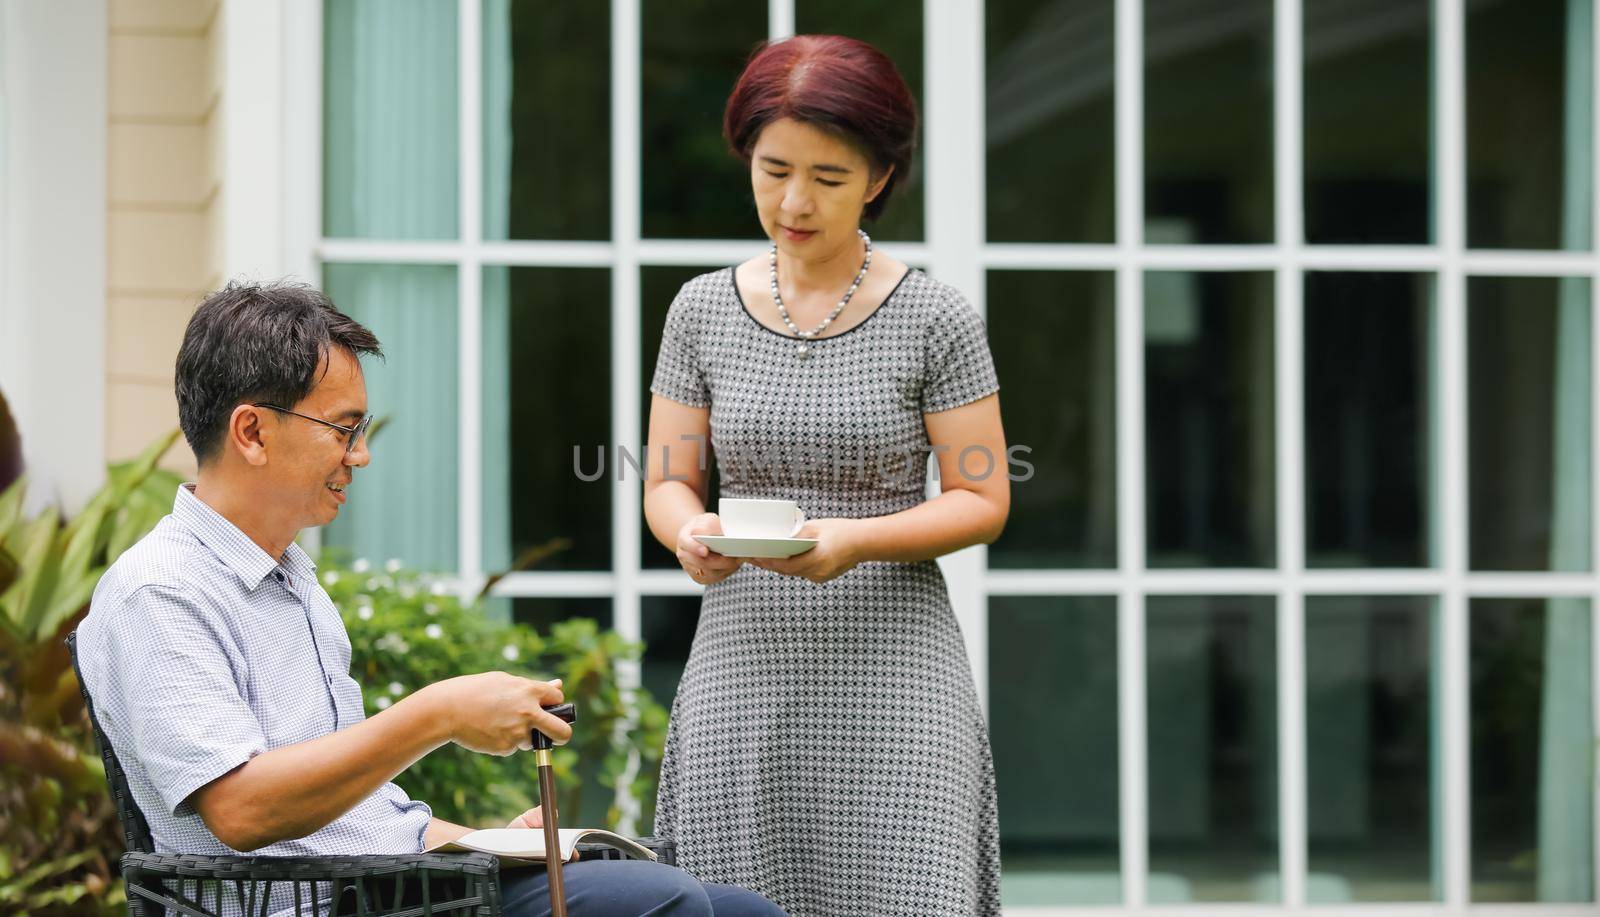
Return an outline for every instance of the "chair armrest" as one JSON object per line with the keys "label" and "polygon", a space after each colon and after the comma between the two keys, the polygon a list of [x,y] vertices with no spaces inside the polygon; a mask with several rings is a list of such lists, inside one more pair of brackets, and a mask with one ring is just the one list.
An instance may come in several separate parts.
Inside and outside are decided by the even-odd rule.
{"label": "chair armrest", "polygon": [[[677,866],[676,845],[670,837],[647,836],[634,838],[637,843],[655,853],[660,864],[672,866]],[[579,843],[576,848],[579,854],[580,861],[630,859],[629,855],[616,847],[599,843]]]}
{"label": "chair armrest", "polygon": [[260,913],[268,895],[274,899],[268,911],[289,905],[308,917],[348,909],[354,912],[360,899],[367,915],[422,915],[452,911],[482,915],[500,914],[499,864],[497,858],[483,853],[321,856],[299,857],[170,855],[130,852],[121,861],[131,913],[159,914],[164,907],[192,917],[220,917],[224,900],[242,905],[245,913]]}

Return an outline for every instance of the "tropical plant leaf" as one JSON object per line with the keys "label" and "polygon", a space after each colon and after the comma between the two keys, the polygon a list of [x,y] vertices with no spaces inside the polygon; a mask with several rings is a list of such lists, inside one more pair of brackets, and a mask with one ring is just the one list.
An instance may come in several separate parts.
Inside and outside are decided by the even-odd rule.
{"label": "tropical plant leaf", "polygon": [[80,575],[74,580],[56,589],[54,598],[48,609],[35,626],[34,634],[39,641],[47,639],[59,629],[61,623],[84,609],[91,598],[99,580],[107,568],[100,566]]}
{"label": "tropical plant leaf", "polygon": [[152,474],[162,457],[172,446],[180,434],[180,430],[173,430],[159,438],[134,459],[111,466],[108,470],[108,476],[119,496],[125,496]]}
{"label": "tropical plant leaf", "polygon": [[[37,623],[37,617],[33,613],[35,595],[53,587],[54,571],[58,566],[59,559],[52,550],[60,521],[55,513],[47,510],[30,523],[24,525],[12,549],[22,571],[16,582],[0,598],[0,608],[13,626],[23,633],[32,633]],[[42,615],[43,607],[37,613]]]}
{"label": "tropical plant leaf", "polygon": [[4,545],[8,535],[20,520],[27,483],[27,475],[22,475],[17,478],[0,493],[0,546]]}

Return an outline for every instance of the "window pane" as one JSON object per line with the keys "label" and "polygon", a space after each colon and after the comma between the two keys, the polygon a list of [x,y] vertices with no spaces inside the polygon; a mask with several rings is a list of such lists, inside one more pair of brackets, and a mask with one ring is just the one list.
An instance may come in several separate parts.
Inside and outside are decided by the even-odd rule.
{"label": "window pane", "polygon": [[1273,277],[1270,273],[1152,272],[1145,276],[1145,397],[1148,552],[1150,567],[1271,566],[1275,558],[1274,373]]}
{"label": "window pane", "polygon": [[1117,600],[1113,597],[993,598],[989,607],[989,645],[991,729],[1000,807],[1004,905],[1009,906],[1116,904],[1122,900],[1120,867],[1117,642]]}
{"label": "window pane", "polygon": [[[612,600],[604,597],[519,597],[510,600],[512,609],[511,616],[514,622],[532,627],[541,633],[548,634],[553,625],[575,618],[586,618],[594,620],[600,629],[609,629],[614,626]],[[548,678],[567,677],[567,673],[550,672]]]}
{"label": "window pane", "polygon": [[1114,242],[1114,202],[1116,165],[1114,151],[1114,3],[1110,0],[990,0],[985,5],[986,30],[987,238],[994,242]]}
{"label": "window pane", "polygon": [[1432,279],[1430,275],[1308,271],[1305,275],[1304,323],[1307,564],[1313,567],[1426,567],[1435,561],[1430,523],[1432,447]]}
{"label": "window pane", "polygon": [[[919,113],[923,111],[923,5],[899,0],[878,0],[874,2],[859,0],[795,0],[794,11],[797,34],[832,34],[845,35],[871,43],[893,61],[917,102]],[[881,219],[865,227],[874,240],[921,240],[924,234],[924,154],[919,140],[910,174],[899,182]]]}
{"label": "window pane", "polygon": [[1153,243],[1264,243],[1273,242],[1273,0],[1200,0],[1186,3],[1146,4],[1144,14],[1145,95],[1144,100],[1146,241]]}
{"label": "window pane", "polygon": [[1149,858],[1148,898],[1151,902],[1226,901],[1275,902],[1279,900],[1278,848],[1276,678],[1274,599],[1266,596],[1154,597],[1147,599]]}
{"label": "window pane", "polygon": [[[614,627],[612,599],[600,597],[524,597],[510,600],[512,621],[534,627],[541,634],[549,635],[555,625],[576,618],[591,618],[601,630]],[[581,777],[583,788],[579,811],[570,814],[563,810],[560,817],[569,824],[596,825],[611,825],[608,811],[614,802],[614,790],[600,783],[602,762],[591,757],[579,758],[575,769]],[[549,678],[562,677],[569,685],[576,681],[573,672],[551,668],[547,665],[538,677]],[[578,724],[582,728],[584,712],[580,708]]]}
{"label": "window pane", "polygon": [[1592,708],[1591,609],[1587,599],[1560,599],[1474,599],[1471,604],[1470,649],[1471,709],[1471,820],[1472,900],[1479,901],[1593,902],[1593,835],[1595,743]]}
{"label": "window pane", "polygon": [[[989,564],[993,568],[1116,567],[1115,282],[1110,272],[1051,272],[991,271],[988,276],[988,324],[995,363],[1006,391],[1005,426],[1010,446],[1030,449],[1016,457],[1035,466],[1031,480],[1012,482],[1012,509],[1004,534],[989,548]],[[1011,466],[1012,474],[1027,475],[1020,466]]]}
{"label": "window pane", "polygon": [[1591,249],[1591,224],[1593,166],[1591,26],[1593,12],[1588,0],[1488,0],[1468,4],[1466,18],[1467,241],[1471,247],[1533,249]]}
{"label": "window pane", "polygon": [[489,239],[604,239],[610,235],[610,5],[606,3],[529,3],[510,0],[483,0],[483,128],[484,238]]}
{"label": "window pane", "polygon": [[678,685],[687,662],[698,624],[702,598],[700,594],[667,596],[646,596],[641,598],[641,633],[645,648],[642,662],[641,679],[643,685],[658,702],[669,709],[674,701]]}
{"label": "window pane", "polygon": [[1441,838],[1436,831],[1439,760],[1433,737],[1436,727],[1434,598],[1417,596],[1356,597],[1311,596],[1305,600],[1306,724],[1308,867],[1307,899],[1319,903],[1440,900],[1433,853]]}
{"label": "window pane", "polygon": [[1579,571],[1591,569],[1590,452],[1591,394],[1589,280],[1576,278],[1474,277],[1468,279],[1470,554],[1473,569]]}
{"label": "window pane", "polygon": [[[672,301],[684,283],[693,278],[719,268],[702,266],[650,266],[641,268],[640,345],[640,446],[648,440],[649,411],[652,400],[650,389],[666,317]],[[679,569],[675,554],[657,542],[647,525],[641,524],[641,566],[646,569]],[[709,442],[704,453],[710,472],[709,490],[712,509],[721,483]],[[659,468],[660,458],[659,451],[652,459]]]}
{"label": "window pane", "polygon": [[326,236],[397,239],[447,239],[457,237],[458,155],[457,4],[430,0],[328,0],[324,6],[323,231]]}
{"label": "window pane", "polygon": [[644,237],[760,238],[761,229],[754,210],[748,168],[728,151],[721,135],[721,120],[728,96],[753,47],[767,37],[767,4],[736,0],[643,0],[641,8],[642,144],[642,230]]}
{"label": "window pane", "polygon": [[370,440],[371,464],[356,471],[347,506],[324,531],[323,545],[377,562],[395,558],[414,569],[447,572],[457,570],[458,391],[457,284],[454,267],[425,265],[326,264],[323,268],[323,288],[340,309],[368,327],[380,340],[386,359],[363,362],[369,411],[384,422]]}
{"label": "window pane", "polygon": [[[610,424],[610,279],[607,270],[487,266],[483,275],[482,353],[483,371],[483,549],[485,571],[607,569],[611,564],[611,495],[616,471]],[[605,474],[592,481],[581,480],[579,474],[592,477],[603,468]]]}
{"label": "window pane", "polygon": [[1382,3],[1353,5],[1346,0],[1303,0],[1305,237],[1311,243],[1426,243],[1430,241],[1431,85],[1430,0],[1386,0]]}

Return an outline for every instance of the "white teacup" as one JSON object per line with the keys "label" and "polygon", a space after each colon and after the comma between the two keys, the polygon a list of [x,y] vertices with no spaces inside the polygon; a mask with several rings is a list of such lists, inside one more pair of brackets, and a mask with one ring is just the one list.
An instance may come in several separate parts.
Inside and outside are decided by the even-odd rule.
{"label": "white teacup", "polygon": [[719,499],[718,512],[724,534],[733,537],[756,538],[781,538],[794,537],[806,522],[806,516],[794,500],[764,499],[725,499]]}

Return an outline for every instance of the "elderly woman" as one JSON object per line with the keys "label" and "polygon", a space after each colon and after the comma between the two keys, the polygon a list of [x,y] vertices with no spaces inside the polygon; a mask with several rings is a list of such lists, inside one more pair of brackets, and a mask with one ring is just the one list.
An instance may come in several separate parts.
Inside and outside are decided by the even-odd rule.
{"label": "elderly woman", "polygon": [[[998,387],[981,320],[959,292],[875,249],[860,223],[878,217],[910,167],[916,124],[915,102],[890,60],[865,42],[834,36],[800,36],[757,48],[727,103],[724,128],[731,150],[748,162],[757,215],[772,247],[740,264],[690,280],[671,304],[652,385],[650,455],[668,454],[665,471],[646,483],[645,510],[651,531],[705,590],[700,623],[672,713],[658,805],[657,831],[676,837],[682,864],[699,877],[758,889],[794,915],[999,914],[999,862],[995,788],[987,732],[937,557],[998,536],[1010,508]],[[709,438],[721,472],[721,498],[792,498],[811,519],[799,533],[817,544],[789,559],[749,559],[716,554],[693,537],[723,532],[717,514],[707,512],[708,474],[702,448]],[[928,453],[936,455],[942,493],[925,499]]]}

